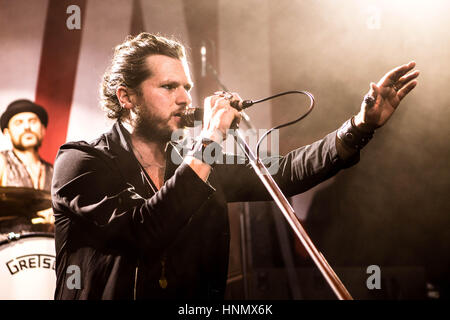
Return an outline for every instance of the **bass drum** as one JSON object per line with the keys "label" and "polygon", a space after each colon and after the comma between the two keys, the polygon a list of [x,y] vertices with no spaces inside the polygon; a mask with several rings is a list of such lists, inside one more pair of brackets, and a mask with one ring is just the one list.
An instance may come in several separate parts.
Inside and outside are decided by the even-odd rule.
{"label": "bass drum", "polygon": [[33,232],[31,233],[11,233],[3,237],[6,240],[0,241],[0,300],[53,300],[56,285],[55,262],[55,247],[54,236],[50,233]]}

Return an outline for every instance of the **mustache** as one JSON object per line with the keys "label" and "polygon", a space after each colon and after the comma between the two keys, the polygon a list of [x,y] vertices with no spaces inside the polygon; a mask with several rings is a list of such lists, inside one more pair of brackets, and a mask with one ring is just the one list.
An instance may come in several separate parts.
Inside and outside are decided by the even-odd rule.
{"label": "mustache", "polygon": [[35,138],[39,140],[39,136],[34,132],[28,129],[27,128],[24,132],[19,135],[19,138],[22,139],[25,134],[31,134],[35,136]]}
{"label": "mustache", "polygon": [[11,142],[13,146],[13,147],[19,150],[24,151],[27,149],[24,145],[23,139],[25,134],[31,133],[36,139],[36,143],[35,144],[32,148],[36,150],[40,148],[42,141],[42,137],[41,137],[37,134],[35,132],[28,130],[26,130],[20,134],[15,136],[16,137],[11,137]]}

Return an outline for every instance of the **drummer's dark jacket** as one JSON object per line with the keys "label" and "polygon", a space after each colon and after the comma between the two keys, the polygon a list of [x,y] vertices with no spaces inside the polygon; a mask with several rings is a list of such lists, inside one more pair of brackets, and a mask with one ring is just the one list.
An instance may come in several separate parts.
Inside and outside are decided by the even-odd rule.
{"label": "drummer's dark jacket", "polygon": [[[173,143],[168,144],[165,183],[157,193],[153,192],[151,182],[132,152],[129,132],[118,121],[110,131],[92,143],[74,142],[65,144],[60,149],[55,163],[52,190],[52,203],[55,216],[56,265],[57,281],[55,299],[191,299],[214,300],[223,299],[226,286],[230,235],[227,208],[227,202],[270,200],[270,196],[249,164],[216,164],[206,182],[199,178],[191,168],[184,163],[176,166],[171,160],[175,150],[180,150]],[[334,175],[341,169],[355,164],[359,159],[359,153],[345,162],[339,158],[336,148],[336,132],[332,132],[321,140],[291,152],[279,159],[279,170],[273,176],[285,194],[290,196],[303,192]]]}

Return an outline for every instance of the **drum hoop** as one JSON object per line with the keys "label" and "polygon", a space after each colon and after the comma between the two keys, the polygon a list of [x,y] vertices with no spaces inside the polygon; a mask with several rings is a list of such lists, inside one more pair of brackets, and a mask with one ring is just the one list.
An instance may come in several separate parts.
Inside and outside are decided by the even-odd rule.
{"label": "drum hoop", "polygon": [[11,239],[13,240],[8,239],[0,241],[0,246],[4,245],[5,244],[13,243],[22,239],[30,238],[35,237],[41,237],[50,238],[54,238],[54,234],[53,233],[43,232],[26,232],[24,233],[19,233],[20,237],[16,239]]}

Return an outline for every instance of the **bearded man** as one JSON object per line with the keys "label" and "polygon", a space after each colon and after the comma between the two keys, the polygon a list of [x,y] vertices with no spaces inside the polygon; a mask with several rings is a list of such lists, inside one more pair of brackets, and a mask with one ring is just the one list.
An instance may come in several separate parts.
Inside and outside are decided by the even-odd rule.
{"label": "bearded man", "polygon": [[[172,134],[183,126],[182,112],[192,104],[190,91],[193,86],[184,48],[179,42],[147,33],[142,33],[117,46],[110,66],[103,78],[101,89],[102,105],[116,122],[111,130],[92,142],[70,142],[61,147],[55,162],[55,171],[52,188],[52,201],[55,214],[56,265],[57,279],[55,299],[191,299],[214,300],[223,299],[226,285],[230,235],[226,203],[233,202],[271,200],[270,196],[251,167],[239,160],[213,163],[204,160],[201,151],[212,145],[221,143],[230,127],[240,119],[240,113],[231,105],[243,102],[236,93],[217,93],[205,99],[202,132],[190,152],[184,157],[174,151],[180,148],[171,138]],[[385,124],[402,100],[415,86],[418,72],[410,72],[416,64],[412,62],[391,70],[377,84],[373,83],[359,113],[350,119],[340,128],[315,143],[292,151],[280,159],[279,171],[272,175],[285,194],[289,196],[305,191],[357,162],[359,158],[359,150],[367,144],[376,129]]]}
{"label": "bearded man", "polygon": [[46,133],[46,129],[48,122],[48,115],[45,109],[29,100],[21,99],[10,103],[0,118],[1,129],[4,135],[8,137],[12,145],[12,149],[0,152],[0,186],[5,186],[25,187],[43,190],[50,191],[53,169],[51,164],[41,159],[38,152]]}

